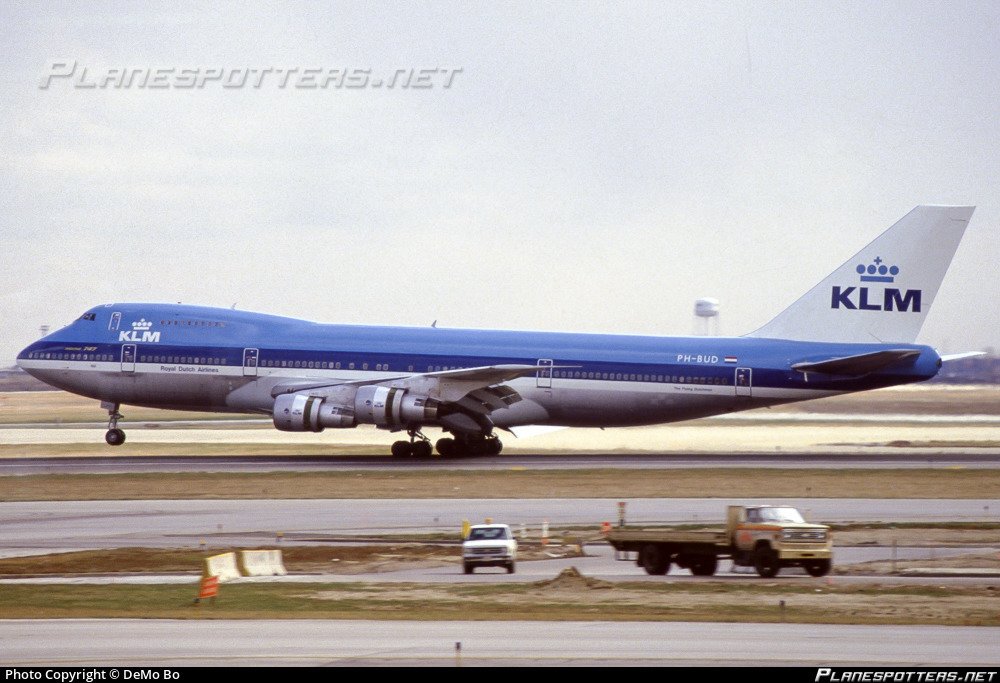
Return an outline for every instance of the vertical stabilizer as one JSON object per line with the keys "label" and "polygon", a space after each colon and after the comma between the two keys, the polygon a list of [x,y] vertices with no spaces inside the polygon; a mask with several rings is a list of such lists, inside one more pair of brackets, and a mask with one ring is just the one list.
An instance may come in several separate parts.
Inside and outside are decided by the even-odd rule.
{"label": "vertical stabilizer", "polygon": [[918,206],[767,324],[746,336],[795,340],[855,343],[886,342],[911,343],[915,341],[975,207]]}

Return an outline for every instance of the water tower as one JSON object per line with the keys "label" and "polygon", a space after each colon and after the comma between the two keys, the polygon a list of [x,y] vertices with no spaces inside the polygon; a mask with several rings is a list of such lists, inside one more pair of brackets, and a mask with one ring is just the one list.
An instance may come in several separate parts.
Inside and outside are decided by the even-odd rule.
{"label": "water tower", "polygon": [[718,320],[720,304],[718,300],[711,298],[702,298],[695,301],[696,330],[696,334],[703,336],[716,336],[719,332],[719,324]]}

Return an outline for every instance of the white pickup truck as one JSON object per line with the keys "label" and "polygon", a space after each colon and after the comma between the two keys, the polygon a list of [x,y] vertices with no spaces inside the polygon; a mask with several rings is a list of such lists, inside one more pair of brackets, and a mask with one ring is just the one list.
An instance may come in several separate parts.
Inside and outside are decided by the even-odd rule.
{"label": "white pickup truck", "polygon": [[464,573],[469,574],[473,573],[475,567],[505,567],[510,575],[515,572],[517,543],[508,525],[502,524],[485,524],[471,526],[467,537],[463,540],[462,551]]}

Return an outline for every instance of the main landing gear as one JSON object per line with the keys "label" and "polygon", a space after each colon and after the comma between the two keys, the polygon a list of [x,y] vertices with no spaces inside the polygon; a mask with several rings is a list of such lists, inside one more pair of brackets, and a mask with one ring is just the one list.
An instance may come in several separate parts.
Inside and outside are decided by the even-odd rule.
{"label": "main landing gear", "polygon": [[119,413],[120,404],[115,403],[113,407],[108,410],[109,416],[108,430],[105,436],[107,444],[113,446],[119,446],[125,442],[125,432],[117,427],[118,420],[123,419],[123,415]]}
{"label": "main landing gear", "polygon": [[410,441],[399,440],[393,443],[391,450],[393,457],[402,458],[408,457],[425,458],[430,457],[433,452],[433,448],[429,439],[420,432],[418,428],[407,430],[410,437]]}
{"label": "main landing gear", "polygon": [[436,444],[437,451],[444,457],[463,457],[488,455],[492,456],[499,455],[502,450],[502,443],[499,438],[494,435],[485,436],[481,435],[474,436],[456,435],[455,439],[447,437],[438,440]]}
{"label": "main landing gear", "polygon": [[476,436],[460,435],[453,438],[447,437],[439,439],[433,447],[430,440],[417,429],[408,430],[410,441],[400,440],[393,443],[391,450],[393,456],[399,458],[413,457],[418,458],[426,458],[431,457],[435,448],[442,457],[450,458],[491,455],[499,455],[502,450],[502,442],[494,435],[486,436],[480,435]]}

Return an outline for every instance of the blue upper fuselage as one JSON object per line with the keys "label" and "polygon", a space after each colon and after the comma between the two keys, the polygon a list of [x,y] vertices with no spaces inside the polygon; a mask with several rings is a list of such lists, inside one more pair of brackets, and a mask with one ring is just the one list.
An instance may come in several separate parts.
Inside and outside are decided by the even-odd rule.
{"label": "blue upper fuselage", "polygon": [[855,378],[803,373],[790,368],[793,363],[812,362],[885,350],[891,345],[803,342],[743,337],[663,337],[596,334],[322,324],[284,317],[234,310],[185,305],[125,303],[96,306],[69,325],[33,343],[19,354],[18,360],[61,357],[118,361],[129,345],[135,361],[156,363],[201,361],[217,365],[241,366],[248,350],[254,350],[254,362],[261,367],[307,369],[316,367],[372,369],[406,375],[455,368],[511,364],[535,364],[544,359],[559,368],[555,375],[622,381],[675,381],[693,376],[730,384],[735,368],[752,368],[754,387],[828,389],[836,391],[855,391],[924,380],[936,375],[941,359],[931,347],[896,343],[890,348],[920,350],[917,359]]}

